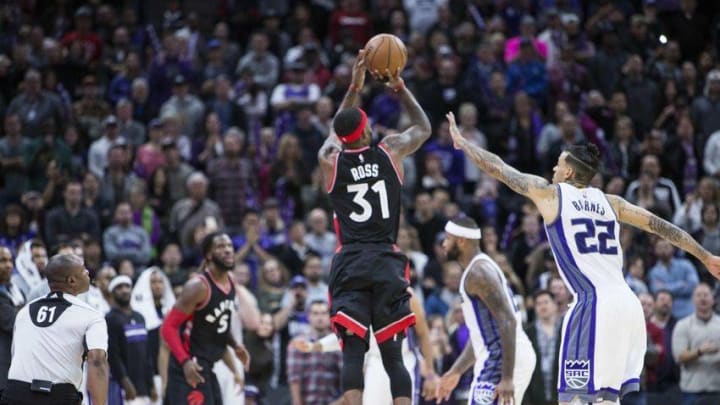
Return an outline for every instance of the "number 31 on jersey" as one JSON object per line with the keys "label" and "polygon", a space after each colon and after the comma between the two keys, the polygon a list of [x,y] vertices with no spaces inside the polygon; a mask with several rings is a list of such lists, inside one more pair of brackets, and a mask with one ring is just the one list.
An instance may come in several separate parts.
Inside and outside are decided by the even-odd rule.
{"label": "number 31 on jersey", "polygon": [[349,216],[350,219],[359,223],[368,221],[373,216],[373,204],[370,203],[366,197],[368,190],[372,190],[376,194],[380,204],[381,216],[384,220],[390,218],[387,190],[385,180],[379,180],[371,186],[367,183],[352,184],[347,186],[348,193],[354,193],[353,202],[359,206],[362,209],[360,213],[353,211]]}

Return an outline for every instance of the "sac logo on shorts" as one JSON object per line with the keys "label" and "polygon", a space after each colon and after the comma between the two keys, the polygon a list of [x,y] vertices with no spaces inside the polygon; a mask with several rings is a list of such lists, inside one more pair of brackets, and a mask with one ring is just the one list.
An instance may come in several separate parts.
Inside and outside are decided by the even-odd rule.
{"label": "sac logo on shorts", "polygon": [[484,382],[480,381],[476,386],[473,393],[473,403],[476,404],[483,405],[492,404],[494,400],[495,396],[495,391],[496,385],[492,383],[488,382]]}
{"label": "sac logo on shorts", "polygon": [[590,360],[565,360],[564,369],[564,378],[567,385],[571,388],[576,389],[580,389],[584,387],[589,383],[590,377]]}

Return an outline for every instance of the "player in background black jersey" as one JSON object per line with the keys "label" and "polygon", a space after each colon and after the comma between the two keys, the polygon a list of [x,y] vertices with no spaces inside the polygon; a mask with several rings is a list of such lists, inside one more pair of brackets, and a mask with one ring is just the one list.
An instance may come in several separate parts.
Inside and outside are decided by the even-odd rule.
{"label": "player in background black jersey", "polygon": [[[202,245],[204,260],[199,273],[186,283],[180,296],[162,326],[161,333],[172,354],[168,369],[168,382],[165,397],[165,404],[214,405],[222,404],[222,399],[218,383],[212,370],[214,364],[226,354],[228,346],[232,348],[245,367],[249,365],[250,357],[244,346],[235,342],[230,331],[235,295],[234,284],[228,273],[234,268],[234,251],[231,239],[225,233],[211,233],[204,238]],[[234,363],[226,361],[232,368]]]}
{"label": "player in background black jersey", "polygon": [[407,279],[407,259],[394,244],[396,240],[401,208],[402,160],[417,150],[431,135],[429,119],[399,76],[400,72],[371,72],[375,77],[384,79],[389,87],[398,94],[413,124],[402,133],[387,136],[378,143],[373,143],[371,130],[365,112],[359,108],[359,94],[363,87],[366,70],[364,57],[366,50],[360,50],[353,68],[352,82],[334,119],[333,131],[319,151],[319,161],[326,181],[331,204],[335,213],[335,225],[340,247],[333,260],[329,283],[333,327],[343,344],[343,369],[342,376],[345,404],[350,405],[362,404],[364,354],[368,350],[369,329],[371,325],[380,349],[384,366],[390,379],[392,395],[395,404],[411,404],[411,381],[402,359],[401,346],[404,330],[414,324],[415,320],[408,303],[410,295]]}

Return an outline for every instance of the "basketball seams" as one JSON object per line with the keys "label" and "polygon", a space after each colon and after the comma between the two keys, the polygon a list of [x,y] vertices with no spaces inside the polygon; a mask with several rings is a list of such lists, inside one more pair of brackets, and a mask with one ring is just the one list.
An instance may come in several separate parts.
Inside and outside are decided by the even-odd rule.
{"label": "basketball seams", "polygon": [[[387,49],[386,67],[385,70],[389,70],[391,65],[392,56],[393,48],[392,46],[395,41],[392,38],[388,38],[389,43]],[[391,74],[393,73],[392,71]]]}
{"label": "basketball seams", "polygon": [[375,46],[374,47],[371,55],[369,55],[368,64],[369,67],[373,67],[375,66],[374,61],[375,58],[382,47],[385,40],[384,36],[379,38],[379,43]]}
{"label": "basketball seams", "polygon": [[403,70],[407,62],[407,49],[402,41],[394,35],[384,33],[374,36],[366,45],[366,49],[370,46],[370,50],[366,55],[366,66],[371,72],[378,71],[380,76],[384,76],[387,69],[393,73],[397,70]]}

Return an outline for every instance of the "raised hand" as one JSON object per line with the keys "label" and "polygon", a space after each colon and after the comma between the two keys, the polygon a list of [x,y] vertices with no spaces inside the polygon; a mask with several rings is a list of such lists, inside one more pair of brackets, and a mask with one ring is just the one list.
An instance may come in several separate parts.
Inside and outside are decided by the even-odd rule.
{"label": "raised hand", "polygon": [[715,278],[720,279],[720,256],[711,256],[708,260],[703,263],[708,270]]}
{"label": "raised hand", "polygon": [[453,112],[449,112],[445,115],[450,125],[450,133],[453,141],[453,145],[456,149],[460,149],[460,142],[463,138],[456,124],[455,117]]}
{"label": "raised hand", "polygon": [[359,91],[363,88],[364,84],[366,70],[365,63],[365,56],[369,49],[361,49],[356,57],[355,62],[352,69],[352,77],[351,82],[353,87],[358,91]]}

